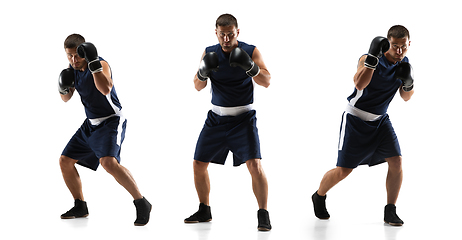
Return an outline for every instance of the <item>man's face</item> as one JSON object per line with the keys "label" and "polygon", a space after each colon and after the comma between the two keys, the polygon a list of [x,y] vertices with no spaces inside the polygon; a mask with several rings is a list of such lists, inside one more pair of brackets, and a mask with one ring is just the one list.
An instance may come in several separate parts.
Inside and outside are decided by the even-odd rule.
{"label": "man's face", "polygon": [[68,60],[71,65],[75,70],[79,70],[82,71],[86,69],[87,63],[85,59],[86,58],[81,58],[78,54],[76,50],[78,48],[65,48],[65,51],[67,55]]}
{"label": "man's face", "polygon": [[390,44],[390,48],[387,53],[387,59],[392,62],[395,62],[402,61],[404,57],[405,57],[409,46],[410,46],[410,42],[407,37],[403,38],[397,38],[391,37],[391,39],[389,39]]}
{"label": "man's face", "polygon": [[238,45],[237,38],[239,33],[239,29],[238,28],[237,30],[235,26],[218,26],[216,30],[216,34],[223,51],[227,53],[231,52]]}

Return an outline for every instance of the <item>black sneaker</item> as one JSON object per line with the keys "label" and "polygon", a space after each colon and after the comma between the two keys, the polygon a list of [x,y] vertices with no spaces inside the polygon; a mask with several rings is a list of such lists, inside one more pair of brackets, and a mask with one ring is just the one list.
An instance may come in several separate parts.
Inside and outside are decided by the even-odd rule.
{"label": "black sneaker", "polygon": [[206,222],[210,222],[212,219],[211,210],[210,206],[208,206],[202,203],[200,203],[199,208],[199,210],[188,218],[187,218],[183,221],[186,223],[193,223]]}
{"label": "black sneaker", "polygon": [[393,204],[389,204],[385,206],[384,215],[384,222],[390,225],[395,226],[402,226],[404,223],[398,216],[396,213],[396,206]]}
{"label": "black sneaker", "polygon": [[320,219],[326,220],[330,218],[330,216],[326,208],[326,202],[325,204],[326,198],[326,196],[322,196],[318,195],[317,191],[312,195],[312,199],[314,208],[315,215]]}
{"label": "black sneaker", "polygon": [[137,216],[137,217],[134,223],[135,226],[142,226],[146,225],[149,221],[151,209],[152,209],[152,205],[148,202],[146,198],[142,197],[144,198],[138,199],[133,201],[136,208]]}
{"label": "black sneaker", "polygon": [[79,199],[75,199],[74,207],[65,213],[61,215],[61,219],[70,219],[87,217],[89,215],[87,206],[86,202]]}
{"label": "black sneaker", "polygon": [[273,228],[272,227],[270,223],[269,214],[267,210],[263,209],[259,209],[257,214],[258,220],[258,230],[261,231],[269,231]]}

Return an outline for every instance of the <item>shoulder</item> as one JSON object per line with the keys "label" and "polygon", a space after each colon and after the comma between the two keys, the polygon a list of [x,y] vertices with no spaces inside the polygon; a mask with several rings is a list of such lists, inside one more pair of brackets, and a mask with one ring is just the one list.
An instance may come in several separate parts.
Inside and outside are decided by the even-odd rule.
{"label": "shoulder", "polygon": [[238,46],[244,49],[244,50],[249,49],[253,51],[253,49],[257,48],[256,47],[255,45],[248,44],[244,42],[240,41],[238,42]]}
{"label": "shoulder", "polygon": [[206,47],[205,51],[206,53],[211,52],[219,52],[217,51],[221,48],[220,44],[215,44],[217,45],[214,45]]}
{"label": "shoulder", "polygon": [[252,57],[252,55],[254,51],[256,48],[256,46],[239,41],[238,43],[238,47],[242,48],[245,51]]}

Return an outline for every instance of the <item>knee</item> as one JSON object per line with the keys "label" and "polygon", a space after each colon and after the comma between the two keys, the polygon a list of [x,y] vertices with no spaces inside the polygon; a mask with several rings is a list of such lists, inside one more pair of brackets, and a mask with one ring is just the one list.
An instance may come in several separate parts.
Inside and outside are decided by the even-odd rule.
{"label": "knee", "polygon": [[263,175],[264,173],[262,165],[260,159],[252,159],[247,161],[246,162],[247,166],[250,173],[250,174],[255,176],[258,175]]}
{"label": "knee", "polygon": [[339,167],[337,168],[338,170],[338,174],[341,179],[343,179],[347,177],[353,170],[354,169],[349,168]]}
{"label": "knee", "polygon": [[75,164],[77,161],[63,155],[61,155],[59,159],[59,164],[62,171],[64,171],[73,168]]}
{"label": "knee", "polygon": [[208,167],[208,164],[210,163],[205,162],[197,161],[199,160],[195,160],[193,161],[193,165],[194,173],[197,174],[195,175],[200,174],[206,171]]}
{"label": "knee", "polygon": [[103,168],[109,173],[115,172],[113,171],[118,167],[119,163],[117,161],[114,157],[104,157],[100,159],[100,163]]}
{"label": "knee", "polygon": [[402,169],[402,157],[400,156],[394,156],[396,157],[387,158],[386,161],[387,161],[389,165],[389,169],[392,170],[397,171],[401,171]]}

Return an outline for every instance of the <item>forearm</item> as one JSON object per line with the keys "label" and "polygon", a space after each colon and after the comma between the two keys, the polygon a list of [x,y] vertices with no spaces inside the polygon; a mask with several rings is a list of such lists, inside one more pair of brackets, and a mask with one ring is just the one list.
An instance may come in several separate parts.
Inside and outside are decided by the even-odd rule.
{"label": "forearm", "polygon": [[93,76],[96,88],[104,95],[105,95],[109,94],[112,89],[113,85],[113,82],[111,77],[111,73],[109,65],[105,61],[101,61],[101,64],[103,69],[102,71],[93,73]]}
{"label": "forearm", "polygon": [[75,88],[70,88],[69,91],[69,93],[64,95],[62,94],[60,94],[62,100],[65,102],[69,101],[72,97],[75,90]]}
{"label": "forearm", "polygon": [[414,93],[414,89],[410,90],[412,91],[407,91],[407,92],[403,90],[402,85],[401,85],[399,90],[401,98],[405,101],[409,101]]}
{"label": "forearm", "polygon": [[365,67],[365,62],[366,56],[364,56],[360,58],[356,74],[354,76],[354,82],[356,89],[361,90],[362,90],[368,86],[372,78],[374,71],[373,69]]}
{"label": "forearm", "polygon": [[103,72],[96,72],[98,73],[94,73],[93,76],[96,88],[104,95],[105,95],[109,94],[112,89],[113,85],[112,80],[106,76]]}
{"label": "forearm", "polygon": [[266,88],[268,88],[270,84],[271,75],[270,74],[267,69],[260,68],[260,71],[258,75],[254,77],[253,78],[253,79],[257,84]]}
{"label": "forearm", "polygon": [[374,71],[374,70],[364,67],[360,69],[359,69],[355,75],[354,78],[354,82],[356,89],[361,90],[362,90],[368,86],[372,78]]}
{"label": "forearm", "polygon": [[200,91],[206,87],[207,83],[207,81],[202,81],[198,79],[197,74],[194,77],[194,78],[193,82],[194,80],[195,89],[198,91]]}
{"label": "forearm", "polygon": [[256,47],[254,50],[252,59],[256,65],[260,68],[260,71],[253,79],[257,84],[262,86],[266,88],[269,87],[270,83],[271,76],[263,60],[262,56],[260,52]]}

